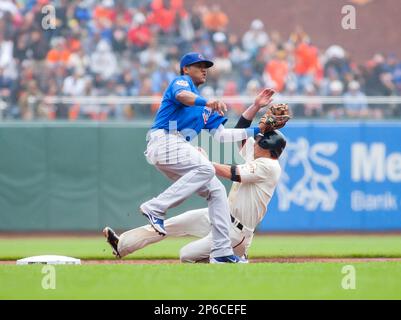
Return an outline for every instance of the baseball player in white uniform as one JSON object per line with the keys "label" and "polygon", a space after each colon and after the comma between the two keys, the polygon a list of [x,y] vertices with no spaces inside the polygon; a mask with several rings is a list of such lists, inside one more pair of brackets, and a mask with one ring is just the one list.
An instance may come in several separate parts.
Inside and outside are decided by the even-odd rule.
{"label": "baseball player in white uniform", "polygon": [[[278,130],[257,134],[255,139],[251,137],[242,141],[242,148],[240,152],[246,163],[240,165],[229,165],[213,163],[217,176],[234,181],[228,199],[231,217],[231,226],[229,232],[232,248],[236,256],[245,256],[252,240],[255,229],[266,213],[266,209],[272,197],[280,176],[281,170],[278,159],[285,147],[286,141],[284,137]],[[195,262],[209,260],[212,248],[212,227],[209,217],[208,208],[188,211],[164,221],[164,226],[169,236],[193,236],[201,238],[186,245],[180,250],[180,259],[184,262]],[[150,244],[162,241],[165,237],[155,232],[153,226],[147,225],[123,233],[119,237],[108,227],[108,240],[117,256],[123,257],[136,251]],[[255,99],[255,103],[244,112],[238,122],[235,128],[245,128],[249,127],[254,117],[261,107],[266,105],[266,95],[261,94]],[[261,99],[264,104],[260,104]]]}
{"label": "baseball player in white uniform", "polygon": [[[149,140],[145,154],[148,161],[175,183],[160,194],[141,204],[139,209],[148,220],[152,228],[159,234],[164,236],[168,233],[164,226],[167,211],[171,208],[176,207],[190,196],[195,193],[207,199],[209,216],[212,228],[212,237],[211,262],[222,263],[241,263],[239,257],[233,254],[229,235],[230,223],[230,215],[226,191],[223,185],[216,176],[214,166],[198,152],[189,142],[205,128],[218,142],[234,142],[255,136],[261,131],[261,127],[229,129],[223,127],[227,120],[223,115],[227,105],[216,100],[206,99],[200,95],[198,87],[206,82],[208,68],[213,66],[213,62],[206,59],[199,53],[192,52],[183,56],[180,63],[181,75],[175,78],[165,90],[160,107],[148,136]],[[109,242],[113,243],[113,233],[106,227],[103,231]],[[263,95],[270,99],[272,90],[263,90]]]}

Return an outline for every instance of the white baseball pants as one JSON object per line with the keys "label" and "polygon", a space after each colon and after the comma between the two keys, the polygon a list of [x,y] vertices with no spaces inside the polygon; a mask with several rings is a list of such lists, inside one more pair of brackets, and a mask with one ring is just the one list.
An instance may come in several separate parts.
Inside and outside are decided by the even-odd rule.
{"label": "white baseball pants", "polygon": [[[184,236],[192,236],[202,238],[191,242],[183,247],[180,251],[180,260],[183,262],[194,262],[201,261],[210,257],[212,246],[212,227],[209,219],[208,208],[192,210],[165,220],[165,227],[167,232],[167,236],[179,237]],[[161,241],[166,238],[156,233],[150,225],[146,225],[135,229],[130,230],[122,234],[118,246],[118,250],[121,256],[123,257],[149,245]],[[229,233],[231,245],[235,254],[239,256],[246,254],[253,237],[253,232],[245,229],[241,230],[234,224],[230,222],[230,229]]]}

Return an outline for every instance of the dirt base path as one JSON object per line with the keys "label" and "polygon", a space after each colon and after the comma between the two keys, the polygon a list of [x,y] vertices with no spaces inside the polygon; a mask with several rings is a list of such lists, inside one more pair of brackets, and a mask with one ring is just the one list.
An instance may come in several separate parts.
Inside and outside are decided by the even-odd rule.
{"label": "dirt base path", "polygon": [[[344,263],[367,262],[401,262],[401,258],[328,258],[306,257],[292,257],[290,258],[260,258],[250,259],[250,263],[312,263]],[[134,264],[138,265],[153,264],[177,264],[181,262],[177,259],[147,260],[141,260],[81,260],[81,263],[85,265],[110,264]],[[13,260],[5,261],[0,261],[0,265],[12,265],[17,263]]]}

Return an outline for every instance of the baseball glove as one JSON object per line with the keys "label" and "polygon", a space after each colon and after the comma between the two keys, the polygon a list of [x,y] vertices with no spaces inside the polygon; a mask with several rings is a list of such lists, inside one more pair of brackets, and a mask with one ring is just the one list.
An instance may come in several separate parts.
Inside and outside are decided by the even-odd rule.
{"label": "baseball glove", "polygon": [[291,118],[289,105],[285,104],[274,104],[269,106],[265,114],[261,118],[259,122],[259,127],[262,133],[275,130],[284,127],[288,120]]}

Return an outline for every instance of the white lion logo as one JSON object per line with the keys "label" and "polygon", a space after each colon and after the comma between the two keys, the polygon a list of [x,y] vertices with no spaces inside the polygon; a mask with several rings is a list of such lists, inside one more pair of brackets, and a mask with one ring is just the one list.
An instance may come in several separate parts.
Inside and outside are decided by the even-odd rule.
{"label": "white lion logo", "polygon": [[335,163],[324,158],[322,156],[326,157],[331,156],[337,151],[338,147],[337,143],[317,143],[311,146],[305,138],[301,137],[295,142],[288,141],[285,151],[281,157],[280,162],[283,170],[281,178],[277,187],[279,204],[280,211],[288,211],[292,202],[297,205],[303,207],[308,211],[318,210],[319,205],[322,211],[331,211],[334,209],[338,195],[332,184],[339,176],[339,169]]}

